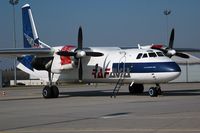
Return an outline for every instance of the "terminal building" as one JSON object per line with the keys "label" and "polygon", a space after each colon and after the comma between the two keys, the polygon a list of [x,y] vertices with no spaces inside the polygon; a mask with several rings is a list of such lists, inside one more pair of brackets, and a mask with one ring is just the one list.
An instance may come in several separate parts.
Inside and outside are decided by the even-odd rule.
{"label": "terminal building", "polygon": [[176,61],[179,65],[181,69],[181,75],[176,79],[171,82],[200,82],[200,58],[198,58],[194,56],[190,55],[192,57],[189,59],[184,59],[177,57],[174,56],[172,59]]}

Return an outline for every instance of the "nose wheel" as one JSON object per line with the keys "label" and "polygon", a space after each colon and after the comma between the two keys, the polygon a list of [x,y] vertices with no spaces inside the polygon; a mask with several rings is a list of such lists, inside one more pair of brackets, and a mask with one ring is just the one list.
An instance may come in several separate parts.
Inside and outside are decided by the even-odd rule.
{"label": "nose wheel", "polygon": [[162,94],[162,92],[161,87],[157,84],[156,83],[156,87],[151,87],[149,90],[149,95],[152,97],[157,97],[157,96]]}

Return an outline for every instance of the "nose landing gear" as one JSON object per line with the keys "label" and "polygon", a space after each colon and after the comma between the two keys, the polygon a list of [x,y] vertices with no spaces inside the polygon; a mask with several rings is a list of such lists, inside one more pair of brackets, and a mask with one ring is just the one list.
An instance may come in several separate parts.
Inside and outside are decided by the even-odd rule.
{"label": "nose landing gear", "polygon": [[148,94],[152,97],[157,97],[157,96],[162,94],[161,88],[159,84],[156,84],[156,87],[151,87],[148,92],[150,93]]}

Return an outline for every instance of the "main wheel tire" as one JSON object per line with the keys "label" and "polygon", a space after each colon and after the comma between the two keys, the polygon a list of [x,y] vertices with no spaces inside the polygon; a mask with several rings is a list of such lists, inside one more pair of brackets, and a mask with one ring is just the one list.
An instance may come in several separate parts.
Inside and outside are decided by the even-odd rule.
{"label": "main wheel tire", "polygon": [[143,84],[133,84],[131,87],[129,84],[129,93],[133,95],[134,94],[139,94],[143,93],[144,89],[144,88]]}
{"label": "main wheel tire", "polygon": [[133,95],[136,93],[135,86],[135,85],[134,83],[131,87],[129,84],[129,93]]}
{"label": "main wheel tire", "polygon": [[52,92],[53,94],[51,87],[49,86],[45,86],[42,92],[43,97],[46,98],[52,98]]}
{"label": "main wheel tire", "polygon": [[158,96],[158,92],[156,88],[155,87],[151,87],[149,90],[149,95],[152,97],[157,97]]}
{"label": "main wheel tire", "polygon": [[143,84],[138,84],[138,88],[137,86],[138,90],[137,88],[137,93],[140,94],[144,92],[144,88]]}
{"label": "main wheel tire", "polygon": [[58,98],[59,94],[59,90],[57,86],[53,85],[52,87],[51,85],[52,94],[52,98]]}
{"label": "main wheel tire", "polygon": [[157,89],[158,95],[162,95],[162,91],[160,87],[158,88]]}

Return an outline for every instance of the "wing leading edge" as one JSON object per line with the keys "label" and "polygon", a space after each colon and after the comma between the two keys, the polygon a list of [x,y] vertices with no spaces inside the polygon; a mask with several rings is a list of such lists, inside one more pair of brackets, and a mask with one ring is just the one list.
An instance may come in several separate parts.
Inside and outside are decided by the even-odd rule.
{"label": "wing leading edge", "polygon": [[9,57],[7,58],[21,57],[29,55],[32,55],[38,57],[53,57],[54,51],[53,49],[47,48],[19,48],[15,49],[1,49],[0,52],[0,57]]}
{"label": "wing leading edge", "polygon": [[200,49],[190,48],[174,48],[176,51],[181,52],[187,52],[196,53],[200,53]]}

